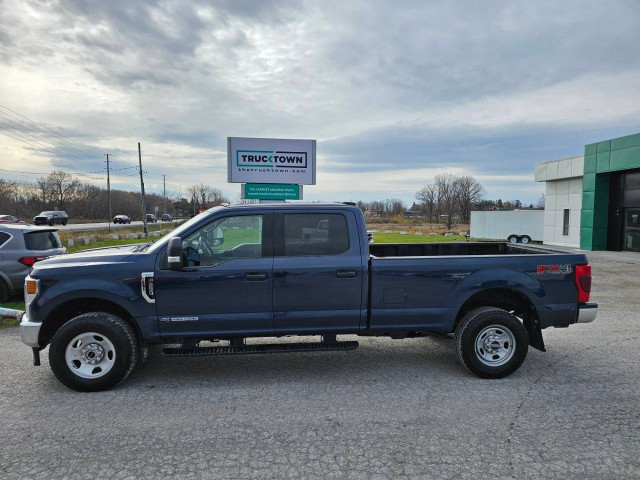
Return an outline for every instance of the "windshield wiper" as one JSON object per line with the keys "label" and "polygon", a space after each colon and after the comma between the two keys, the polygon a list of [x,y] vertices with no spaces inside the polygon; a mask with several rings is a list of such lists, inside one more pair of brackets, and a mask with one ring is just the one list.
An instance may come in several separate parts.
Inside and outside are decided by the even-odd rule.
{"label": "windshield wiper", "polygon": [[133,251],[138,252],[144,251],[150,247],[154,242],[153,240],[136,247],[135,247]]}

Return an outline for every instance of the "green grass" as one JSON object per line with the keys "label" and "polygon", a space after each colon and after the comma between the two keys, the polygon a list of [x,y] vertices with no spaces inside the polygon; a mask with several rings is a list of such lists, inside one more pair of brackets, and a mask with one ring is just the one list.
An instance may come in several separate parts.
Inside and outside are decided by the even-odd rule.
{"label": "green grass", "polygon": [[465,237],[458,235],[444,237],[440,235],[436,236],[426,235],[420,235],[392,233],[388,233],[374,232],[374,243],[437,243],[442,242],[465,241]]}
{"label": "green grass", "polygon": [[[0,303],[0,307],[5,308],[21,310],[25,310],[25,306],[23,301],[10,301],[6,302]],[[18,319],[3,319],[0,325],[0,329],[8,328],[13,327],[18,325]]]}
{"label": "green grass", "polygon": [[94,243],[89,245],[77,246],[71,247],[67,249],[67,253],[72,253],[76,252],[90,249],[107,247],[131,244],[141,243],[145,243],[155,239],[156,240],[162,237],[157,237],[159,238],[127,239],[110,240]]}

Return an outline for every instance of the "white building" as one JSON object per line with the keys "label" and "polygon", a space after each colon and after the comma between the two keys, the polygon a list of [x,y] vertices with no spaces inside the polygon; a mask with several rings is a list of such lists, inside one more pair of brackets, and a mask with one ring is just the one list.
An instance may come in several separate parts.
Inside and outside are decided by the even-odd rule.
{"label": "white building", "polygon": [[584,155],[569,157],[535,164],[535,181],[546,182],[545,195],[545,206],[543,240],[544,244],[580,248],[580,230],[583,190]]}

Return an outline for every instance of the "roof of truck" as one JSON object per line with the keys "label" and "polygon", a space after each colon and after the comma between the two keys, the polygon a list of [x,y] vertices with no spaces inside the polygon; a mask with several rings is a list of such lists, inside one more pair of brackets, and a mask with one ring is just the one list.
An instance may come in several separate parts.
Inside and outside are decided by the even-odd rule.
{"label": "roof of truck", "polygon": [[294,203],[288,202],[268,202],[270,203],[246,204],[223,204],[219,206],[236,208],[240,207],[245,208],[253,208],[257,206],[274,207],[324,207],[322,208],[331,207],[357,207],[355,203],[349,202],[325,202],[321,203],[303,202],[298,202]]}

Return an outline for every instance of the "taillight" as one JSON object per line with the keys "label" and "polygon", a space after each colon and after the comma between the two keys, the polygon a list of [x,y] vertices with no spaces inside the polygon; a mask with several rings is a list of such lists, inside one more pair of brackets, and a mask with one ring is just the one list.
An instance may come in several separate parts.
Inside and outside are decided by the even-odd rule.
{"label": "taillight", "polygon": [[32,266],[38,261],[46,259],[48,257],[42,256],[25,256],[18,259],[18,263],[19,262],[26,266]]}
{"label": "taillight", "polygon": [[589,301],[592,281],[591,272],[591,265],[579,265],[575,267],[575,283],[577,288],[578,294],[577,299],[578,303],[585,303]]}

